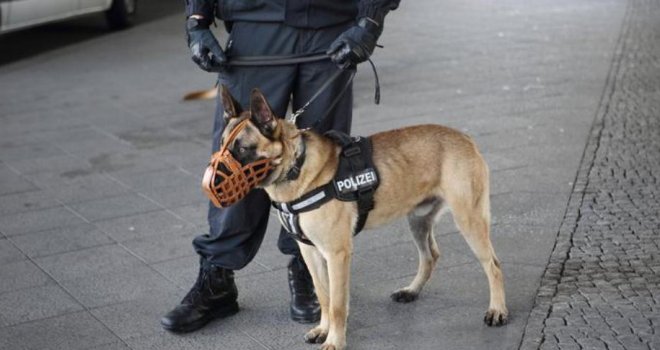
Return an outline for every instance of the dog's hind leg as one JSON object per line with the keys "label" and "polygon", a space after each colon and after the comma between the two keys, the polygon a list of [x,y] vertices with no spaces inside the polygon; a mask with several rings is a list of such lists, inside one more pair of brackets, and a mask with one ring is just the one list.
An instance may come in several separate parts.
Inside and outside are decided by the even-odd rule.
{"label": "dog's hind leg", "polygon": [[490,326],[500,326],[507,322],[508,313],[505,303],[505,297],[503,277],[499,261],[495,254],[490,238],[490,209],[487,170],[485,176],[473,178],[470,184],[457,183],[455,187],[458,191],[447,197],[456,223],[463,236],[481,264],[488,278],[490,293],[490,304],[483,321]]}
{"label": "dog's hind leg", "polygon": [[413,211],[408,214],[408,220],[411,232],[416,246],[418,250],[419,260],[418,272],[410,285],[394,292],[390,297],[397,302],[411,302],[416,300],[421,290],[430,277],[440,255],[438,247],[433,234],[433,226],[439,213],[442,209],[442,200],[434,197],[426,200],[417,206]]}

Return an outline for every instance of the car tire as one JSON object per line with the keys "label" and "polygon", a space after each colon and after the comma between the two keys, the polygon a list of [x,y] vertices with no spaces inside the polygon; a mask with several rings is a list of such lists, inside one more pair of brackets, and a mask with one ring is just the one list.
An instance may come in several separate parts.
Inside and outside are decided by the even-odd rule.
{"label": "car tire", "polygon": [[137,7],[137,0],[113,0],[111,6],[105,13],[107,23],[110,29],[117,30],[127,28],[133,24],[133,20]]}

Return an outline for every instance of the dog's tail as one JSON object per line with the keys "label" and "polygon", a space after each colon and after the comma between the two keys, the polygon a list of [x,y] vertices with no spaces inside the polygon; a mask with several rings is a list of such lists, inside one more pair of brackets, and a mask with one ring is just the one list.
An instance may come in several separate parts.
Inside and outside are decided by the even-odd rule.
{"label": "dog's tail", "polygon": [[183,100],[185,101],[200,100],[207,100],[214,99],[217,97],[218,93],[218,87],[214,87],[206,90],[200,90],[191,92],[185,95],[184,94]]}

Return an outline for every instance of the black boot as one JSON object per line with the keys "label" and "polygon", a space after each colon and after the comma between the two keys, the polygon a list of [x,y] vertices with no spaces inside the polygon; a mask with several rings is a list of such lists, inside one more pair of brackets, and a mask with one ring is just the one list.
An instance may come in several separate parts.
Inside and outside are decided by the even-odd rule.
{"label": "black boot", "polygon": [[194,331],[201,328],[213,319],[230,316],[238,312],[237,291],[233,276],[233,271],[208,264],[201,264],[197,280],[191,289],[178,306],[166,314],[160,321],[164,329],[172,332],[181,333]]}
{"label": "black boot", "polygon": [[294,256],[291,260],[288,267],[288,279],[291,295],[290,311],[292,320],[301,323],[313,323],[320,321],[321,311],[320,306],[316,297],[312,280],[306,265],[301,256]]}

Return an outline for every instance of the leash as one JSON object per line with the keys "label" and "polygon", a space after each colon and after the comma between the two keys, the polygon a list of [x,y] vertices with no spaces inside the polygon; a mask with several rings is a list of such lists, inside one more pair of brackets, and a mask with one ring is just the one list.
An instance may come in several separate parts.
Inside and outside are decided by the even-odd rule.
{"label": "leash", "polygon": [[[331,58],[324,52],[312,52],[314,53],[289,55],[269,56],[239,56],[233,57],[225,64],[228,66],[245,67],[252,66],[276,66],[297,64],[315,62],[325,60]],[[317,119],[311,127],[313,129],[317,128],[320,124],[330,113],[350,86],[356,74],[356,70],[347,65],[337,69],[302,107],[292,113],[288,120],[296,125],[297,118],[306,111],[309,106],[347,69],[351,69],[350,77],[330,105],[326,112],[322,117]],[[375,77],[375,91],[374,100],[375,104],[380,104],[380,87],[378,74],[375,65],[369,57],[368,59]]]}
{"label": "leash", "polygon": [[302,54],[271,56],[237,56],[232,58],[225,64],[229,66],[272,66],[287,65],[305,63],[320,61],[330,58],[326,53],[315,52],[317,53]]}
{"label": "leash", "polygon": [[[297,118],[306,111],[309,106],[329,87],[331,83],[335,80],[343,73],[343,69],[338,69],[317,91],[303,106],[289,116],[289,121],[296,124]],[[311,128],[316,128],[329,114],[339,101],[350,85],[356,73],[354,69],[350,74],[349,78],[344,86],[340,92],[335,98],[328,109],[325,114],[314,123]]]}
{"label": "leash", "polygon": [[[329,87],[331,83],[341,75],[345,69],[350,69],[349,66],[344,66],[336,71],[317,91],[306,103],[289,117],[289,121],[296,124],[297,118],[306,111],[309,106]],[[350,86],[356,74],[356,70],[352,69],[348,80],[342,89],[332,102],[324,115],[316,120],[316,122],[309,128],[316,129],[320,124],[330,113]],[[372,60],[369,58],[367,59],[371,66],[375,77],[375,88],[374,103],[378,105],[380,102],[380,88],[379,79],[375,65]]]}

